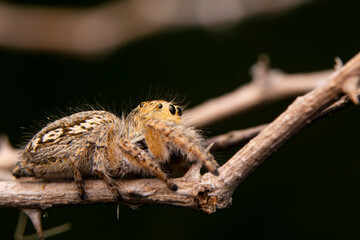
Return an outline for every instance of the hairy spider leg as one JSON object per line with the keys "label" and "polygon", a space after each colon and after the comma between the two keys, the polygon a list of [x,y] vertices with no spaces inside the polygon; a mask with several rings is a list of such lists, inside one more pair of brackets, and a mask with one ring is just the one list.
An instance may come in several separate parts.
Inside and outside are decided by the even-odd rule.
{"label": "hairy spider leg", "polygon": [[[190,132],[195,130],[191,128],[186,128],[180,125],[175,125],[174,123],[165,121],[160,121],[147,121],[146,127],[144,135],[149,149],[158,159],[162,159],[167,158],[169,154],[166,146],[169,142],[173,144],[189,157],[193,159],[199,160],[210,172],[217,176],[219,174],[217,168],[218,166],[216,162],[208,151],[208,149],[201,149],[198,145],[194,143],[190,136],[197,136],[196,132]],[[186,131],[188,136],[185,135]]]}
{"label": "hairy spider leg", "polygon": [[107,151],[109,151],[108,144],[107,144],[114,136],[112,127],[109,127],[107,131],[103,131],[101,132],[96,140],[94,147],[93,162],[93,166],[92,168],[94,172],[106,185],[113,193],[119,201],[123,199],[120,192],[119,187],[116,183],[109,175],[107,170],[106,163],[111,164],[111,162],[109,158],[114,157],[109,155]]}
{"label": "hairy spider leg", "polygon": [[119,143],[119,146],[128,160],[132,162],[133,164],[142,169],[146,170],[159,179],[165,183],[170,190],[175,191],[178,189],[177,185],[169,180],[166,175],[148,153],[129,140],[125,138],[122,138]]}
{"label": "hairy spider leg", "polygon": [[86,198],[86,194],[84,188],[84,183],[82,177],[81,171],[80,170],[79,161],[76,160],[76,158],[72,157],[70,159],[71,164],[73,168],[74,174],[74,179],[77,186],[78,190],[79,197],[83,200]]}

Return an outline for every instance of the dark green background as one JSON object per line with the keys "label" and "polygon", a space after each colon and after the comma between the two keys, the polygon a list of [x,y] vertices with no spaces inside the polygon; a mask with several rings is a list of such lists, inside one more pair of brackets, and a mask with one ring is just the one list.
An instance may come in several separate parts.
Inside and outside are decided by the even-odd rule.
{"label": "dark green background", "polygon": [[[109,54],[95,58],[78,58],[53,54],[0,49],[1,83],[0,133],[8,135],[14,145],[21,145],[24,133],[30,129],[40,130],[34,121],[41,121],[48,112],[54,113],[79,103],[101,104],[118,112],[127,111],[144,99],[148,99],[149,86],[151,95],[161,92],[183,95],[191,108],[205,100],[228,92],[249,81],[248,71],[260,53],[270,54],[272,66],[291,73],[308,72],[332,68],[335,55],[346,61],[359,51],[360,41],[359,21],[360,0],[314,1],[292,11],[253,17],[225,31],[211,32],[198,28],[167,31],[132,43]],[[358,151],[358,144],[360,112],[358,107],[349,107],[306,128],[270,158],[239,187],[233,197],[233,206],[209,216],[202,213],[180,208],[157,206],[142,206],[136,211],[124,206],[120,206],[120,219],[116,220],[116,205],[75,206],[50,210],[43,223],[45,229],[67,222],[72,222],[74,229],[51,239],[136,239],[210,239],[214,238],[269,239],[360,239],[359,203],[360,161]],[[236,129],[240,129],[271,121],[291,103],[292,99],[261,107],[205,128],[208,136]],[[1,239],[11,239],[16,226],[19,211],[14,209],[0,209],[0,225]],[[217,160],[225,162],[237,149],[217,153]],[[63,4],[82,4],[80,0],[76,2],[67,1]],[[27,229],[27,233],[33,233],[31,224]],[[45,3],[39,0],[31,2],[37,4]],[[88,1],[89,5],[101,2]]]}

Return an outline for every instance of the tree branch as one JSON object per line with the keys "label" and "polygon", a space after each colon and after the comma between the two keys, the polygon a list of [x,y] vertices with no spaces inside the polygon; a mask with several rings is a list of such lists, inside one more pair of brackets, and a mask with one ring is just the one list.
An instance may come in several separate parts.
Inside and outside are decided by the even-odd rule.
{"label": "tree branch", "polygon": [[[287,110],[270,124],[266,128],[239,151],[227,162],[219,168],[219,177],[208,173],[201,176],[199,172],[200,168],[198,164],[193,165],[185,176],[174,180],[179,185],[179,190],[175,192],[170,191],[163,183],[156,179],[116,180],[124,198],[124,204],[142,204],[146,203],[179,206],[202,210],[208,214],[231,205],[231,196],[240,183],[266,159],[283,145],[295,134],[307,125],[316,119],[319,113],[340,99],[343,94],[343,85],[352,78],[360,76],[360,52],[352,60],[329,76],[325,82],[307,94],[298,98],[289,106]],[[4,190],[0,192],[0,206],[5,207],[28,208],[37,208],[44,209],[52,207],[74,204],[114,203],[115,199],[112,194],[100,180],[87,180],[85,184],[88,198],[84,201],[79,199],[77,189],[74,182],[43,182],[24,179],[20,181],[6,181],[0,182],[0,188]],[[357,86],[357,81],[350,81]]]}
{"label": "tree branch", "polygon": [[360,52],[345,65],[331,75],[326,82],[307,94],[298,98],[289,106],[287,110],[278,117],[257,136],[253,139],[239,151],[228,161],[220,168],[220,179],[216,180],[208,174],[204,174],[204,179],[212,179],[210,181],[216,183],[214,195],[222,195],[229,199],[233,192],[244,179],[252,172],[266,159],[283,145],[295,134],[315,119],[318,113],[338,100],[343,93],[343,85],[352,78],[360,76]]}
{"label": "tree branch", "polygon": [[202,126],[207,125],[238,113],[242,112],[260,105],[266,103],[292,96],[297,96],[308,92],[321,84],[334,70],[328,70],[310,73],[286,74],[279,70],[269,68],[269,60],[265,55],[259,57],[258,61],[252,68],[252,79],[250,83],[242,86],[234,91],[219,97],[207,101],[202,104],[187,111],[184,115],[184,117],[189,119],[189,122],[197,126]]}
{"label": "tree branch", "polygon": [[[259,134],[262,130],[266,128],[269,124],[263,124],[258,126],[246,129],[230,131],[230,132],[207,139],[207,144],[213,144],[211,149],[214,151],[227,149],[234,146],[246,143],[253,138]],[[334,113],[334,112],[352,104],[359,102],[360,98],[360,90],[356,90],[356,97],[351,99],[346,95],[342,97],[332,105],[325,109],[319,114],[318,114],[314,120],[317,120],[330,115]]]}
{"label": "tree branch", "polygon": [[212,151],[221,150],[227,149],[233,146],[234,146],[246,143],[257,135],[264,129],[269,125],[267,124],[263,124],[258,126],[246,129],[238,130],[231,131],[227,133],[213,137],[207,139],[207,143],[209,144],[213,143],[213,145],[211,149]]}

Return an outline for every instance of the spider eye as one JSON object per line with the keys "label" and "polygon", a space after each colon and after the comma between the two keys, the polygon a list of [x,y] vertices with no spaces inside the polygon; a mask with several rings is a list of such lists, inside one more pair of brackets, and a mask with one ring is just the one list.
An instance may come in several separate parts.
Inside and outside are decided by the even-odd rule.
{"label": "spider eye", "polygon": [[144,106],[144,102],[142,102],[141,104],[140,102],[140,106],[139,104],[140,108]]}
{"label": "spider eye", "polygon": [[175,107],[171,104],[169,106],[169,110],[172,115],[175,115],[176,111]]}
{"label": "spider eye", "polygon": [[182,111],[181,108],[177,107],[177,112],[180,117],[182,115]]}
{"label": "spider eye", "polygon": [[164,106],[162,105],[161,103],[157,105],[157,108],[160,109]]}

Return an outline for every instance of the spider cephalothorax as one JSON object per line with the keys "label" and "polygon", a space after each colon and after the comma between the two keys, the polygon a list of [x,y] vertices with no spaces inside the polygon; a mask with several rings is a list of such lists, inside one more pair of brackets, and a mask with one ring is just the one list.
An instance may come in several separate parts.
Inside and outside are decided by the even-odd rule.
{"label": "spider cephalothorax", "polygon": [[82,177],[100,177],[119,199],[121,195],[118,187],[112,178],[141,173],[153,175],[160,179],[172,190],[177,190],[177,186],[168,179],[161,166],[165,163],[171,166],[171,157],[173,153],[180,153],[185,156],[184,161],[200,161],[212,173],[217,174],[217,164],[206,148],[203,138],[193,127],[186,124],[181,120],[182,109],[172,103],[160,100],[156,100],[142,103],[126,116],[120,118],[107,111],[84,111],[60,119],[49,124],[36,134],[26,146],[21,156],[21,160],[13,171],[15,177],[30,177],[50,179],[69,179],[74,178],[79,190],[80,197],[84,199],[85,193]]}

